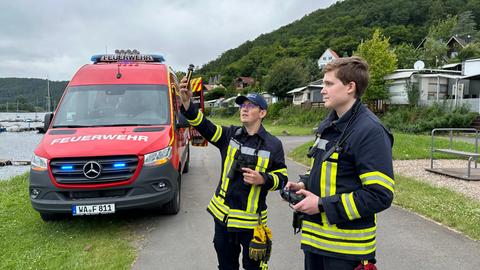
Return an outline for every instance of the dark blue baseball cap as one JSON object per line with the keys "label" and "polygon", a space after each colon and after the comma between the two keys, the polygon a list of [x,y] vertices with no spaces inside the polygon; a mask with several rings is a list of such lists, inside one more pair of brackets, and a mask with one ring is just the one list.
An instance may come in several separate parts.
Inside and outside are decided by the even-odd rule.
{"label": "dark blue baseball cap", "polygon": [[257,105],[263,110],[267,110],[268,106],[266,101],[263,97],[263,96],[257,93],[253,92],[251,93],[249,93],[245,96],[239,96],[235,99],[235,103],[239,105],[243,104],[246,100],[248,100]]}

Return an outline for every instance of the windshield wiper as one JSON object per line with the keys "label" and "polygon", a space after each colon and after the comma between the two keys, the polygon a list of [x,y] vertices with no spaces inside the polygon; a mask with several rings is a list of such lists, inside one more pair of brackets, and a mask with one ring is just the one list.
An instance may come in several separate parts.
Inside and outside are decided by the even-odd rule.
{"label": "windshield wiper", "polygon": [[153,124],[107,124],[105,125],[93,125],[90,127],[109,127],[126,126],[153,126]]}

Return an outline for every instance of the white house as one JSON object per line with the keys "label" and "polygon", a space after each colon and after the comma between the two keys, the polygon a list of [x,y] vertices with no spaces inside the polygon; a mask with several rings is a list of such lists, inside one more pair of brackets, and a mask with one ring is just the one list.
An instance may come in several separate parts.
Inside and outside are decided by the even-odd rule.
{"label": "white house", "polygon": [[260,93],[266,101],[268,105],[270,105],[278,102],[278,97],[267,92],[264,92]]}
{"label": "white house", "polygon": [[407,91],[409,83],[417,85],[420,92],[419,104],[427,104],[435,101],[437,102],[441,100],[447,99],[454,94],[450,91],[454,85],[463,77],[459,71],[445,70],[421,69],[423,70],[405,69],[400,69],[395,71],[395,72],[384,77],[385,79],[390,81],[389,88],[390,100],[390,104],[397,104],[404,105],[409,104]]}
{"label": "white house", "polygon": [[319,80],[312,82],[305,86],[297,88],[287,92],[287,95],[293,96],[293,105],[302,105],[306,103],[317,104],[323,103],[323,97],[321,91],[323,88],[323,80]]}
{"label": "white house", "polygon": [[462,62],[462,75],[467,76],[477,75],[480,74],[480,59],[469,59]]}
{"label": "white house", "polygon": [[427,69],[413,70],[409,69],[397,70],[383,78],[390,81],[389,90],[391,104],[409,104],[407,90],[408,82],[416,84],[420,92],[419,104],[424,105],[429,105],[435,102],[443,102],[452,107],[462,105],[468,106],[472,112],[480,112],[480,59],[470,59],[461,63],[462,68],[461,71],[453,70],[439,70]]}
{"label": "white house", "polygon": [[320,69],[323,69],[326,65],[327,64],[332,61],[340,58],[337,53],[329,48],[320,56],[320,57],[318,60],[318,65]]}

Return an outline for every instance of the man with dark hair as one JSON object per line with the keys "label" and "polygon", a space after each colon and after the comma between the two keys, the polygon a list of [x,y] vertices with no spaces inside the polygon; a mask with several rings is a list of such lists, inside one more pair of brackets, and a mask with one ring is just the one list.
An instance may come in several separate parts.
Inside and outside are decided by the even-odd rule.
{"label": "man with dark hair", "polygon": [[[240,120],[244,126],[235,126],[225,127],[214,124],[205,117],[190,101],[191,93],[187,88],[185,77],[180,85],[180,91],[183,105],[182,112],[194,128],[205,138],[220,150],[222,161],[222,169],[219,183],[207,209],[212,216],[215,222],[214,246],[217,253],[218,269],[239,269],[239,254],[243,248],[242,264],[244,269],[260,269],[260,265],[265,266],[270,249],[271,231],[266,227],[267,215],[266,198],[268,191],[278,190],[287,183],[287,171],[284,159],[284,152],[280,140],[268,133],[261,124],[267,113],[267,104],[264,98],[256,93],[250,93],[245,96],[238,96],[235,101],[240,107]],[[267,242],[259,240],[268,237]]]}
{"label": "man with dark hair", "polygon": [[360,57],[349,57],[335,60],[326,65],[322,93],[326,108],[333,109],[327,118],[321,122],[317,130],[316,140],[309,152],[308,156],[314,159],[308,177],[298,182],[289,182],[286,188],[306,197],[292,208],[303,214],[301,246],[305,254],[305,270],[332,270],[375,269],[376,231],[376,213],[387,209],[393,200],[394,188],[392,156],[393,137],[376,116],[364,106],[360,100],[368,85],[368,64]]}

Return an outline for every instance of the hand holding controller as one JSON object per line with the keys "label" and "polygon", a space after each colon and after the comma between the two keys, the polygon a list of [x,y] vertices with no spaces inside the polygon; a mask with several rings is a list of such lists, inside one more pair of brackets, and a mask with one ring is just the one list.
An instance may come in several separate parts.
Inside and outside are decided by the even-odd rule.
{"label": "hand holding controller", "polygon": [[296,194],[296,191],[288,190],[284,188],[280,190],[280,194],[282,198],[290,203],[290,204],[295,205],[301,201],[305,198],[305,196],[301,194]]}

